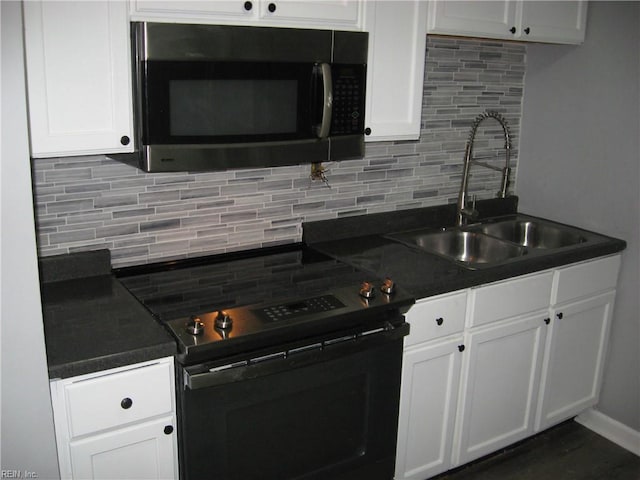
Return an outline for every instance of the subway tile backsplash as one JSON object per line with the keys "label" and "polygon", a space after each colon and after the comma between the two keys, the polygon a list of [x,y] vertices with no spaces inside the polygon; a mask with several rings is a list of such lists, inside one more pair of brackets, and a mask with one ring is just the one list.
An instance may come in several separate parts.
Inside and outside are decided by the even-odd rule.
{"label": "subway tile backsplash", "polygon": [[[429,36],[427,41],[426,64],[420,141],[368,142],[364,159],[326,163],[328,183],[310,180],[310,165],[200,173],[146,173],[103,156],[36,159],[32,161],[39,252],[41,256],[106,248],[110,250],[114,267],[191,257],[301,241],[302,222],[405,209],[455,202],[460,184],[465,143],[474,117],[486,109],[498,110],[508,120],[514,140],[511,156],[512,182],[515,177],[526,60],[525,44]],[[477,157],[500,166],[504,163],[502,131],[494,120],[487,120],[478,132],[474,150]],[[499,188],[500,175],[476,166],[472,171],[471,190],[479,199],[492,197]]]}

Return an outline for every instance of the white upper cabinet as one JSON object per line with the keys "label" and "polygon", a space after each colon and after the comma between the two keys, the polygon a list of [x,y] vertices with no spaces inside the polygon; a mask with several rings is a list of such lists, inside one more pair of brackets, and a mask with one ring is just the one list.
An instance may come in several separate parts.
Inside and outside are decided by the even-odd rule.
{"label": "white upper cabinet", "polygon": [[259,1],[259,15],[261,20],[272,21],[293,22],[297,25],[301,21],[305,23],[316,23],[333,27],[344,26],[356,27],[360,25],[360,16],[361,3],[357,0],[347,0],[295,1],[291,0],[279,1],[273,0],[271,1]]}
{"label": "white upper cabinet", "polygon": [[516,33],[517,39],[539,42],[576,44],[583,43],[585,37],[587,12],[587,1],[524,1],[519,3],[519,8],[520,27]]}
{"label": "white upper cabinet", "polygon": [[313,0],[309,1],[291,0],[249,0],[210,1],[132,0],[131,5],[131,20],[178,21],[183,22],[232,24],[262,26],[280,26],[352,29],[361,29],[362,24],[361,19],[362,2],[358,0]]}
{"label": "white upper cabinet", "polygon": [[370,34],[368,67],[366,116],[365,125],[371,132],[365,139],[369,141],[398,140],[414,140],[420,137],[420,128],[426,48],[427,2],[416,0],[412,1],[386,1],[366,2],[365,29]]}
{"label": "white upper cabinet", "polygon": [[129,33],[127,3],[123,1],[62,2],[30,1],[24,3],[24,21],[31,148],[32,157],[44,157],[133,151]]}
{"label": "white upper cabinet", "polygon": [[191,1],[139,0],[130,0],[130,12],[132,20],[168,19],[166,20],[193,19],[224,21],[250,21],[257,19],[257,10],[255,1],[246,2],[237,0],[204,1],[200,0]]}
{"label": "white upper cabinet", "polygon": [[512,38],[514,34],[509,31],[515,25],[516,15],[516,6],[514,1],[483,1],[477,0],[459,1],[434,0],[429,2],[429,11],[427,32],[432,33],[495,38]]}
{"label": "white upper cabinet", "polygon": [[478,0],[460,1],[433,0],[429,2],[429,10],[428,33],[541,42],[577,44],[584,42],[587,10],[587,1],[539,1],[521,0],[487,1]]}

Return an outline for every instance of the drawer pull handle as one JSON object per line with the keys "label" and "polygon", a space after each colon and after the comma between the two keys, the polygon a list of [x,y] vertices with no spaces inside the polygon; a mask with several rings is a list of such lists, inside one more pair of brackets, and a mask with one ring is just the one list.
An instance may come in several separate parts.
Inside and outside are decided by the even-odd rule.
{"label": "drawer pull handle", "polygon": [[120,404],[123,409],[128,409],[132,406],[133,402],[131,398],[127,397],[123,399]]}
{"label": "drawer pull handle", "polygon": [[168,425],[164,427],[164,432],[166,435],[170,435],[173,432],[174,428],[172,425]]}
{"label": "drawer pull handle", "polygon": [[441,326],[443,323],[444,319],[441,317],[435,319],[438,326]]}

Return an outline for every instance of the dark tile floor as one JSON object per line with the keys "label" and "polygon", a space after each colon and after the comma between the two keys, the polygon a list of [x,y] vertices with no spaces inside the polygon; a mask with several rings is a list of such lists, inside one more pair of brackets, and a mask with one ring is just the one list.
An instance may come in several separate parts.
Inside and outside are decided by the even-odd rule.
{"label": "dark tile floor", "polygon": [[571,420],[544,432],[515,446],[450,472],[434,477],[438,480],[625,480],[640,480],[640,458],[579,424]]}

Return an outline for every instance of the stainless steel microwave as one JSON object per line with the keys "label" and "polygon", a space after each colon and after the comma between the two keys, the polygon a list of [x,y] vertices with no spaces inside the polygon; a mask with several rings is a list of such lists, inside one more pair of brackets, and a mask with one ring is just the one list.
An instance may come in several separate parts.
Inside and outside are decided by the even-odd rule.
{"label": "stainless steel microwave", "polygon": [[360,158],[364,155],[364,123],[366,68],[368,37],[367,32],[356,32],[278,28],[136,22],[131,25],[134,54],[134,115],[136,127],[136,163],[146,172],[197,171],[276,166]]}

